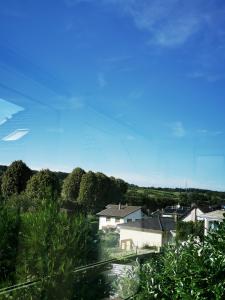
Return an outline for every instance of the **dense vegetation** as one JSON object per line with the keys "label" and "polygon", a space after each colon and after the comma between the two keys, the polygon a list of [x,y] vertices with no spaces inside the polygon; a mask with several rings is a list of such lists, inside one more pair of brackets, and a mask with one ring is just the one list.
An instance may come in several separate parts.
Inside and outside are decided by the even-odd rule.
{"label": "dense vegetation", "polygon": [[[12,299],[92,299],[92,295],[88,298],[88,293],[81,289],[78,294],[79,281],[72,272],[77,266],[84,265],[99,259],[99,239],[96,219],[90,215],[103,208],[109,203],[122,201],[128,185],[123,181],[105,175],[101,173],[87,172],[77,167],[72,173],[68,174],[48,170],[32,171],[23,161],[15,161],[8,167],[1,167],[0,177],[1,181],[0,218],[0,288],[29,280],[40,280],[37,285],[26,290],[26,296],[23,290],[13,291]],[[106,291],[99,286],[95,291],[96,295],[100,292],[103,296]],[[65,209],[69,203],[73,203],[72,212]]]}
{"label": "dense vegetation", "polygon": [[[37,287],[29,288],[25,297],[22,290],[15,291],[12,299],[92,299],[93,293],[88,296],[87,291],[78,288],[79,283],[72,274],[74,268],[99,259],[99,254],[109,258],[108,248],[116,247],[118,243],[118,236],[112,234],[102,238],[100,244],[95,214],[110,203],[128,203],[132,205],[143,205],[151,211],[170,205],[180,203],[187,206],[193,203],[204,205],[222,204],[225,198],[225,193],[213,191],[192,189],[187,190],[179,189],[145,188],[129,185],[122,180],[107,176],[99,172],[86,172],[80,168],[75,168],[70,174],[59,172],[53,172],[49,170],[33,171],[22,161],[15,161],[9,167],[1,166],[0,171],[0,277],[0,288],[28,280],[41,279]],[[220,299],[224,297],[223,281],[218,278],[225,278],[224,244],[225,238],[225,224],[217,232],[206,238],[204,242],[192,238],[187,242],[180,243],[191,235],[203,237],[203,228],[201,223],[177,223],[177,244],[167,248],[159,259],[150,261],[142,267],[139,299],[190,299],[189,294],[194,299]],[[107,291],[100,288],[95,290],[96,296],[103,295]],[[78,289],[80,294],[76,297]]]}
{"label": "dense vegetation", "polygon": [[194,203],[198,205],[206,206],[213,205],[220,205],[225,203],[225,192],[214,191],[199,189],[195,189],[191,188],[187,189],[169,188],[140,187],[133,185],[129,185],[128,190],[126,194],[126,202],[130,204],[136,205],[140,205],[144,206],[151,211],[154,211],[160,208],[163,208],[168,205],[175,205],[178,203],[185,206],[190,206]]}
{"label": "dense vegetation", "polygon": [[225,221],[220,225],[218,230],[210,233],[203,241],[195,237],[191,237],[186,241],[171,245],[166,248],[161,256],[153,258],[142,266],[140,281],[140,288],[138,296],[134,299],[163,299],[167,300],[174,299],[195,299],[204,300],[211,299],[220,300],[225,298]]}

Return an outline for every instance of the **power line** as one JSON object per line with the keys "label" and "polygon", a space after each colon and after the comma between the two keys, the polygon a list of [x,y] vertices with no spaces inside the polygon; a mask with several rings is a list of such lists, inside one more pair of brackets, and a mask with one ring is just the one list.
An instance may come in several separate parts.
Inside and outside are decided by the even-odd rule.
{"label": "power line", "polygon": [[[110,263],[117,262],[129,259],[131,259],[144,255],[142,254],[131,254],[129,255],[123,256],[119,258],[116,258],[98,262],[94,263],[84,266],[77,267],[75,270],[71,271],[73,273],[78,273],[83,272],[89,269],[106,265]],[[0,295],[3,295],[21,289],[28,288],[37,284],[48,278],[54,277],[58,275],[56,274],[52,274],[54,275],[51,275],[34,280],[30,281],[28,281],[0,289]],[[144,256],[146,254],[145,252]]]}

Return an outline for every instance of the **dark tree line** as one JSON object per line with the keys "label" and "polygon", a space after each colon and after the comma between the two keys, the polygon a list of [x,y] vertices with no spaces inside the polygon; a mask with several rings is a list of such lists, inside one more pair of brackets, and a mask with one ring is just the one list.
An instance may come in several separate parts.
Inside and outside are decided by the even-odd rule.
{"label": "dark tree line", "polygon": [[124,201],[128,184],[121,179],[117,179],[113,177],[109,177],[102,173],[98,172],[95,173],[91,171],[87,172],[80,168],[76,168],[65,177],[65,173],[59,172],[53,172],[49,170],[33,171],[22,161],[14,161],[5,171],[1,177],[1,189],[2,199],[7,202],[8,200],[17,204],[24,210],[31,208],[36,209],[45,204],[46,199],[50,199],[54,202],[58,202],[63,207],[73,203],[73,207],[89,213],[95,213],[102,209],[109,203],[118,203]]}

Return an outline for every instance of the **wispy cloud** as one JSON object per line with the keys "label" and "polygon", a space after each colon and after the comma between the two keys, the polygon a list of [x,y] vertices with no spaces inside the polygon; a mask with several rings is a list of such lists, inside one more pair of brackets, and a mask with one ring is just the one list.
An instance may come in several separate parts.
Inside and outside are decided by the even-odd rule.
{"label": "wispy cloud", "polygon": [[201,79],[205,80],[209,82],[215,82],[224,78],[224,76],[217,74],[209,74],[208,72],[200,71],[194,71],[196,72],[192,72],[188,74],[187,73],[187,77],[191,78],[192,79]]}
{"label": "wispy cloud", "polygon": [[86,105],[86,103],[84,97],[80,96],[74,96],[70,97],[58,97],[55,102],[54,104],[54,108],[58,110],[78,110],[83,109]]}
{"label": "wispy cloud", "polygon": [[198,129],[197,132],[198,135],[207,136],[218,136],[223,134],[223,132],[219,130],[214,130],[216,131],[205,129]]}
{"label": "wispy cloud", "polygon": [[15,141],[20,139],[29,133],[29,129],[18,129],[16,130],[3,138],[1,139],[4,141]]}
{"label": "wispy cloud", "polygon": [[194,0],[185,1],[179,0],[64,0],[68,6],[72,6],[89,2],[96,5],[101,5],[108,6],[115,9],[122,17],[126,16],[130,18],[137,29],[144,31],[149,32],[149,39],[148,43],[157,45],[161,47],[177,47],[182,45],[195,35],[204,32],[206,39],[209,34],[210,29],[215,29],[215,22],[219,21],[224,18],[224,14],[220,12],[225,8],[221,3],[221,10],[218,9],[218,5],[214,5],[214,1]]}
{"label": "wispy cloud", "polygon": [[170,127],[172,131],[172,135],[175,137],[180,138],[184,137],[186,135],[186,131],[184,127],[182,122],[178,121],[176,122],[172,122],[174,123],[169,124],[169,128]]}
{"label": "wispy cloud", "polygon": [[97,81],[100,88],[104,88],[107,84],[106,77],[105,79],[105,74],[101,72],[100,71],[97,75]]}
{"label": "wispy cloud", "polygon": [[104,3],[116,5],[122,10],[122,12],[131,17],[135,25],[138,29],[147,31],[150,33],[149,44],[156,44],[163,47],[172,47],[182,45],[191,37],[202,29],[209,21],[209,17],[204,8],[204,5],[199,5],[192,0],[191,3],[178,0],[136,0],[103,0]]}

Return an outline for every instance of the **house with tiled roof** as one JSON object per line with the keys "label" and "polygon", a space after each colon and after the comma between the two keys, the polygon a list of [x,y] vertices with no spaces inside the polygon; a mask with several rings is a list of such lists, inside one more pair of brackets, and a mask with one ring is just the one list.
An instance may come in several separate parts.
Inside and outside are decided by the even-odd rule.
{"label": "house with tiled roof", "polygon": [[99,216],[99,230],[110,229],[116,229],[119,224],[128,223],[136,221],[141,219],[144,215],[141,209],[141,206],[133,206],[117,204],[118,205],[112,204],[108,204],[105,209],[96,214]]}

